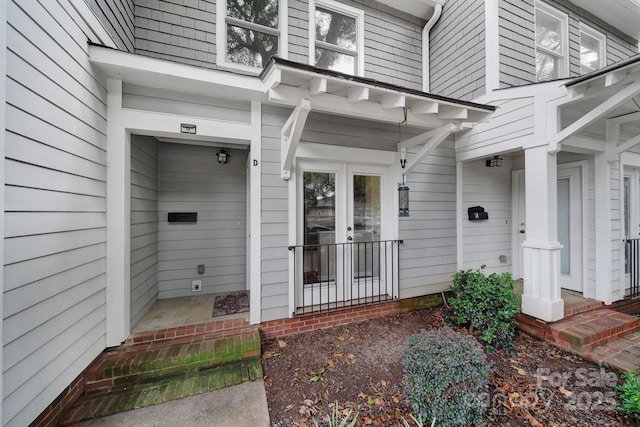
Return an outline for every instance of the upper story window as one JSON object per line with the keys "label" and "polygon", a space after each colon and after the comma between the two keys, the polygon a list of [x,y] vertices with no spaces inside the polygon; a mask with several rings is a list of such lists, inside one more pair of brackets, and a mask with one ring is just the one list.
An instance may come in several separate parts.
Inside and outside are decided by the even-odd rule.
{"label": "upper story window", "polygon": [[536,77],[537,81],[545,81],[568,76],[568,16],[542,2],[536,2],[535,13],[535,34],[536,56]]}
{"label": "upper story window", "polygon": [[265,66],[271,56],[277,55],[281,57],[286,57],[286,22],[287,0],[218,0],[217,5],[217,64],[257,72]]}
{"label": "upper story window", "polygon": [[594,71],[606,65],[605,60],[606,36],[603,34],[586,25],[581,23],[580,26],[580,54],[581,74],[586,74]]}
{"label": "upper story window", "polygon": [[363,53],[364,39],[364,11],[330,0],[310,0],[309,8],[310,12],[310,64],[322,68],[354,75],[364,75],[364,57]]}

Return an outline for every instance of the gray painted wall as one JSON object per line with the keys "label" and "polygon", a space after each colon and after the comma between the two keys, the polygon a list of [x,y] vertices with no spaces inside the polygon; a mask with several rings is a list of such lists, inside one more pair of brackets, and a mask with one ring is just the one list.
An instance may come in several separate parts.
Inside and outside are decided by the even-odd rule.
{"label": "gray painted wall", "polygon": [[179,2],[167,0],[135,0],[135,53],[208,68],[216,68],[215,24],[216,20],[215,1],[207,0]]}
{"label": "gray painted wall", "polygon": [[159,149],[157,139],[150,137],[133,135],[131,139],[131,207],[130,226],[131,238],[130,249],[131,253],[130,282],[131,323],[133,327],[158,298],[158,170]]}
{"label": "gray painted wall", "polygon": [[[158,275],[159,299],[194,295],[191,289],[192,280],[202,280],[202,294],[231,292],[246,289],[246,165],[247,151],[227,148],[231,157],[227,166],[218,163],[216,154],[220,148],[203,146],[161,143],[159,150],[158,237]],[[169,212],[198,212],[197,223],[169,223],[167,217]],[[204,264],[206,271],[201,275],[196,272],[198,264]]]}
{"label": "gray painted wall", "polygon": [[86,27],[68,1],[20,1],[8,1],[6,105],[5,214],[3,313],[3,383],[2,425],[27,426],[50,404],[105,347],[106,163],[106,83],[95,76],[88,58]]}
{"label": "gray painted wall", "polygon": [[[209,68],[216,68],[216,5],[214,1],[185,2],[180,4],[169,0],[135,0],[135,49],[136,53]],[[386,82],[416,89],[421,88],[421,31],[426,21],[369,0],[347,0],[342,3],[365,10],[365,76]],[[307,0],[289,0],[288,37],[288,59],[307,64],[309,60],[309,9]]]}
{"label": "gray painted wall", "polygon": [[[452,275],[456,270],[457,263],[456,252],[456,167],[453,138],[449,138],[421,162],[407,177],[407,184],[410,189],[410,216],[399,220],[399,237],[405,241],[400,247],[400,297],[404,298],[434,293],[450,288]],[[408,152],[408,158],[415,154],[413,149]]]}
{"label": "gray painted wall", "polygon": [[[442,16],[432,30],[430,41],[430,56],[431,92],[462,99],[473,99],[485,93],[485,46],[484,29],[485,25],[484,2],[480,0],[448,0],[443,8]],[[499,0],[499,47],[499,81],[502,88],[535,83],[535,47],[534,0]],[[581,21],[606,35],[606,55],[608,65],[637,54],[637,41],[622,33],[591,14],[564,0],[550,0],[546,3],[569,15],[569,50],[570,76],[578,76],[580,72],[580,58],[579,54],[580,38],[579,26]]]}
{"label": "gray painted wall", "polygon": [[441,17],[431,31],[430,40],[430,92],[467,100],[475,98],[485,93],[485,57],[484,4],[483,0],[448,0],[444,5]]}
{"label": "gray painted wall", "polygon": [[85,0],[85,1],[111,36],[118,46],[118,48],[126,51],[133,52],[135,42],[134,31],[135,27],[134,22],[134,0]]}

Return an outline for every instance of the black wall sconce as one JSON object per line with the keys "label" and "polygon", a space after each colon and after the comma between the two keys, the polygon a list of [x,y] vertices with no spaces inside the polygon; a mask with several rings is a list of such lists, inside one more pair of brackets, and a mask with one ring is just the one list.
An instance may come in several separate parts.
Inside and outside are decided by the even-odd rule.
{"label": "black wall sconce", "polygon": [[494,156],[493,158],[489,159],[486,160],[486,167],[501,167],[503,159],[502,158],[498,156]]}
{"label": "black wall sconce", "polygon": [[217,153],[218,161],[219,164],[227,164],[228,162],[228,160],[231,156],[224,150],[222,150]]}
{"label": "black wall sconce", "polygon": [[404,173],[404,169],[406,165],[406,148],[402,148],[400,151],[400,164],[403,170],[402,177],[402,183],[398,183],[399,201],[399,217],[409,217],[409,188],[406,184],[406,178]]}

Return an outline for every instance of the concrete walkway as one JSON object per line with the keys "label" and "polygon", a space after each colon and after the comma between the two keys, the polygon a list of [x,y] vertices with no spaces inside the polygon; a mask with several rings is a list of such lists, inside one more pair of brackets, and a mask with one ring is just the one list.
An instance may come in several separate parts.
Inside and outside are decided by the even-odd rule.
{"label": "concrete walkway", "polygon": [[77,424],[78,427],[109,427],[113,426],[140,427],[196,427],[200,426],[231,427],[270,427],[270,422],[264,385],[262,379],[238,385],[154,406],[143,408]]}

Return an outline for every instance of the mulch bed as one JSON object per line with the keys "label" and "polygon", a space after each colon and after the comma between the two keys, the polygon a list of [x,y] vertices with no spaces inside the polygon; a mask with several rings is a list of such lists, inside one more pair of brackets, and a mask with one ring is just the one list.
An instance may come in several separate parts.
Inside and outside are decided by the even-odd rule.
{"label": "mulch bed", "polygon": [[[271,420],[273,427],[314,426],[313,419],[321,421],[331,412],[331,406],[337,402],[341,411],[351,409],[358,414],[358,426],[402,426],[402,418],[410,420],[411,407],[404,395],[404,378],[402,361],[406,348],[406,336],[426,330],[448,326],[451,312],[444,308],[436,308],[388,317],[266,341],[263,345],[263,371]],[[552,427],[585,426],[639,426],[637,419],[626,415],[617,409],[619,396],[612,386],[622,381],[618,372],[600,367],[518,331],[515,341],[515,350],[510,354],[500,351],[487,355],[492,367],[487,394],[485,420],[488,426],[547,426]]]}

